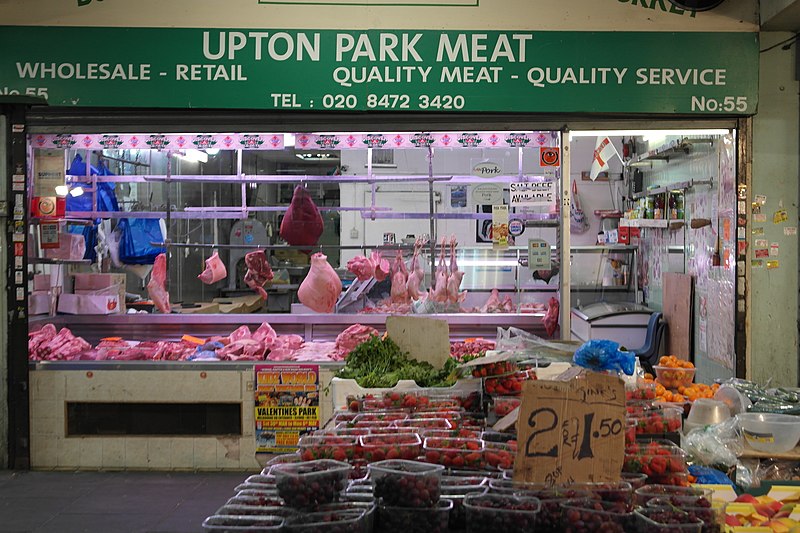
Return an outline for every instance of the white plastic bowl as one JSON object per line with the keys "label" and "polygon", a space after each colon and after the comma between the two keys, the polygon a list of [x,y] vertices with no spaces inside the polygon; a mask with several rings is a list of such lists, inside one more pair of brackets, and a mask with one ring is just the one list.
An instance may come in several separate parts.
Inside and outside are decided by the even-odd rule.
{"label": "white plastic bowl", "polygon": [[791,415],[764,413],[741,413],[736,416],[748,445],[758,451],[769,453],[782,453],[793,449],[800,439],[800,417]]}

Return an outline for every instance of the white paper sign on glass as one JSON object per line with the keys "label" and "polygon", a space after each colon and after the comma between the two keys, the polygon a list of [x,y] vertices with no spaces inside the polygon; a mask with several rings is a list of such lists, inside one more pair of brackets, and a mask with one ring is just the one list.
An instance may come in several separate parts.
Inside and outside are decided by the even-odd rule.
{"label": "white paper sign on glass", "polygon": [[555,204],[555,182],[550,181],[546,182],[532,182],[510,183],[510,202],[511,206],[547,206]]}

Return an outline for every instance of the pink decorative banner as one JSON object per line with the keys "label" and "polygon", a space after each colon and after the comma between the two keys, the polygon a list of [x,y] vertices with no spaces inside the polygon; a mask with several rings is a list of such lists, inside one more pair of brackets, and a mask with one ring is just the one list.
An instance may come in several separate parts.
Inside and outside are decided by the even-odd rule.
{"label": "pink decorative banner", "polygon": [[[376,148],[394,149],[409,148],[486,148],[557,147],[559,143],[559,132],[452,132],[323,134],[298,133],[295,137],[295,148],[310,150],[338,150]],[[285,134],[138,134],[130,135],[108,134],[41,134],[29,136],[33,148],[48,148],[100,150],[107,149],[162,149],[179,150],[183,149],[262,150],[280,150],[285,148]]]}
{"label": "pink decorative banner", "polygon": [[481,148],[556,147],[560,145],[558,132],[451,132],[423,133],[327,134],[296,134],[295,147],[299,149],[316,150],[336,150],[378,148],[424,148],[428,147],[443,148]]}
{"label": "pink decorative banner", "polygon": [[169,149],[173,150],[188,149],[213,149],[232,150],[236,149],[253,150],[280,150],[284,148],[284,134],[241,134],[139,134],[129,135],[107,134],[39,134],[29,136],[32,148],[48,148],[101,150],[106,149]]}

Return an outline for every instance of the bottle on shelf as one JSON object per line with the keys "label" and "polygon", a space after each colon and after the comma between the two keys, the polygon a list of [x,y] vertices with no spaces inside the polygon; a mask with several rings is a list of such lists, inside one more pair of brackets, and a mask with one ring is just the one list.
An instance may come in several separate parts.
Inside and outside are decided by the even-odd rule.
{"label": "bottle on shelf", "polygon": [[655,202],[653,196],[646,196],[646,204],[644,218],[647,219],[653,219],[655,210]]}
{"label": "bottle on shelf", "polygon": [[659,220],[664,219],[665,202],[664,195],[660,194],[655,196],[654,203],[654,214],[653,218]]}
{"label": "bottle on shelf", "polygon": [[669,194],[668,204],[669,212],[669,220],[678,220],[677,201],[676,197],[678,193],[673,192]]}

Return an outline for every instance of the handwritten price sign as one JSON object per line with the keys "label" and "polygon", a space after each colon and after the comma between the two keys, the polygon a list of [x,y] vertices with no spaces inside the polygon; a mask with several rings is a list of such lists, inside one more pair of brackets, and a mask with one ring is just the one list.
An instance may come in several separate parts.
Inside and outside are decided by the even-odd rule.
{"label": "handwritten price sign", "polygon": [[526,381],[523,387],[523,398],[518,418],[519,443],[514,472],[514,481],[520,481],[553,484],[575,482],[603,482],[619,480],[624,454],[625,399],[623,382],[617,377],[588,372],[570,381]]}

